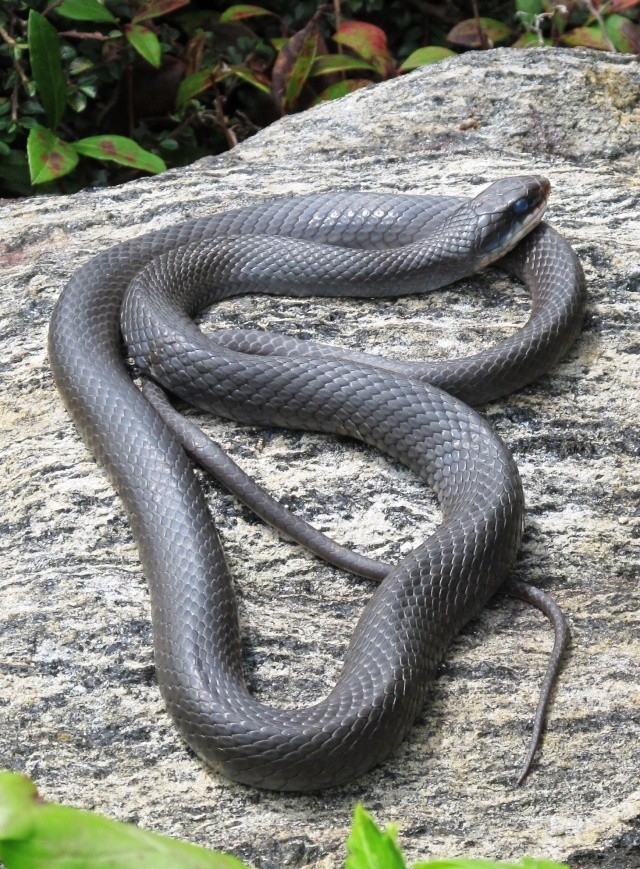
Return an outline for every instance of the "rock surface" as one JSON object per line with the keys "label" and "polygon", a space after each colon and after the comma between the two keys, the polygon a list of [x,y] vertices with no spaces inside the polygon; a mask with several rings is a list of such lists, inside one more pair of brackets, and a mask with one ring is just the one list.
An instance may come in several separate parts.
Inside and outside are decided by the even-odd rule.
{"label": "rock surface", "polygon": [[[0,766],[25,770],[45,796],[234,853],[260,868],[341,866],[353,804],[359,799],[382,822],[397,822],[408,859],[460,855],[511,858],[526,854],[566,859],[572,867],[640,865],[640,643],[638,569],[638,397],[640,245],[640,69],[634,58],[575,51],[497,51],[467,54],[278,123],[226,155],[124,186],[71,196],[1,203],[2,405]],[[47,363],[45,334],[52,305],[72,272],[92,254],[130,236],[205,213],[271,197],[342,188],[471,194],[498,177],[532,172],[548,175],[554,187],[548,219],[569,238],[583,261],[589,288],[589,313],[578,345],[552,373],[521,392],[483,409],[516,454],[528,501],[526,532],[516,574],[551,591],[571,619],[572,645],[554,702],[542,753],[524,787],[514,789],[514,777],[524,750],[552,635],[541,616],[510,599],[499,597],[450,650],[424,712],[401,749],[382,766],[347,787],[312,796],[280,795],[235,785],[208,770],[185,748],[166,716],[154,679],[147,591],[122,505],[79,439],[55,391]],[[357,615],[370,592],[367,582],[342,575],[277,537],[215,485],[206,483],[241,601],[250,685],[264,700],[281,704],[311,701],[332,685]],[[297,432],[253,430],[211,419],[206,426],[244,466],[294,509],[338,539],[379,558],[394,559],[414,546],[438,520],[432,498],[408,473],[362,446]],[[528,303],[524,292],[495,272],[428,298],[347,302],[246,298],[227,303],[207,319],[314,336],[404,357],[464,354],[506,335],[525,319]]]}

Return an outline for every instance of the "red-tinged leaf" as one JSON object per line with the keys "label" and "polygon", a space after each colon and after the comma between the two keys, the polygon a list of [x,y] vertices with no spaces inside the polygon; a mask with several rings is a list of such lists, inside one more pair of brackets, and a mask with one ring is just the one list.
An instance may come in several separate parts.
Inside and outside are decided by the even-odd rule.
{"label": "red-tinged leaf", "polygon": [[190,0],[149,0],[135,15],[132,19],[133,23],[165,15],[170,13],[189,4]]}
{"label": "red-tinged leaf", "polygon": [[346,46],[363,58],[371,63],[382,76],[388,75],[393,67],[393,59],[388,50],[386,35],[383,30],[376,26],[368,23],[356,21],[346,21],[341,23],[337,32],[333,37],[334,41]]}
{"label": "red-tinged leaf", "polygon": [[140,24],[127,24],[124,28],[124,32],[127,40],[138,53],[149,63],[157,68],[160,66],[162,54],[162,48],[157,36],[154,32]]}
{"label": "red-tinged leaf", "polygon": [[216,75],[216,82],[230,76],[234,77],[246,82],[256,88],[267,94],[271,94],[271,90],[269,81],[266,76],[262,76],[245,66],[235,66]]}
{"label": "red-tinged leaf", "polygon": [[233,5],[220,14],[219,23],[228,23],[233,21],[237,21],[253,17],[268,15],[275,16],[275,13],[262,7],[248,4]]}
{"label": "red-tinged leaf", "polygon": [[286,108],[293,108],[302,91],[311,71],[316,54],[316,32],[311,32],[303,42],[298,53],[294,63],[288,74],[284,103]]}
{"label": "red-tinged leaf", "polygon": [[630,9],[636,6],[640,6],[640,0],[610,0],[608,8],[610,12],[619,12]]}
{"label": "red-tinged leaf", "polygon": [[56,13],[73,20],[97,22],[115,22],[116,18],[112,15],[110,11],[97,0],[64,0],[61,4],[55,8]]}
{"label": "red-tinged leaf", "polygon": [[[460,45],[469,48],[482,48],[482,40],[476,19],[467,19],[454,26],[447,36],[447,40],[453,44]],[[490,18],[480,17],[479,22],[491,46],[508,39],[510,35],[510,28],[502,22]]]}
{"label": "red-tinged leaf", "polygon": [[411,70],[423,65],[431,64],[455,55],[455,52],[445,47],[437,46],[426,46],[418,49],[411,53],[400,66],[400,70],[405,71]]}
{"label": "red-tinged leaf", "polygon": [[640,53],[640,27],[626,17],[616,14],[605,17],[605,25],[608,36],[617,50],[624,53],[636,54]]}
{"label": "red-tinged leaf", "polygon": [[566,45],[574,47],[586,47],[598,50],[609,51],[610,47],[607,39],[598,25],[593,25],[588,27],[580,27],[574,28],[562,35],[562,42]]}
{"label": "red-tinged leaf", "polygon": [[178,88],[176,99],[176,108],[180,109],[191,99],[195,96],[205,91],[211,86],[213,69],[209,68],[192,74],[183,79]]}
{"label": "red-tinged leaf", "polygon": [[36,184],[44,183],[62,177],[72,171],[78,163],[78,155],[70,145],[56,136],[51,130],[36,124],[30,131],[27,142],[27,152],[31,183]]}
{"label": "red-tinged leaf", "polygon": [[318,33],[316,21],[312,18],[303,29],[295,33],[287,42],[279,52],[274,63],[271,80],[271,91],[274,99],[281,112],[291,109],[299,96],[310,73],[316,54]]}
{"label": "red-tinged leaf", "polygon": [[56,30],[46,18],[35,10],[30,10],[27,30],[28,38],[29,56],[33,78],[47,116],[51,128],[55,129],[60,122],[66,105],[66,81],[60,57],[60,41]]}
{"label": "red-tinged leaf", "polygon": [[85,138],[73,143],[73,148],[80,154],[96,159],[109,160],[127,166],[143,170],[154,174],[166,170],[166,165],[162,159],[140,147],[137,143],[127,137],[114,135],[102,135]]}
{"label": "red-tinged leaf", "polygon": [[372,84],[371,80],[365,79],[350,79],[333,84],[321,92],[313,101],[313,106],[323,102],[340,98],[361,88],[366,87]]}
{"label": "red-tinged leaf", "polygon": [[311,72],[311,76],[316,76],[330,74],[338,72],[359,71],[370,71],[376,73],[377,71],[375,67],[363,60],[344,54],[316,56]]}

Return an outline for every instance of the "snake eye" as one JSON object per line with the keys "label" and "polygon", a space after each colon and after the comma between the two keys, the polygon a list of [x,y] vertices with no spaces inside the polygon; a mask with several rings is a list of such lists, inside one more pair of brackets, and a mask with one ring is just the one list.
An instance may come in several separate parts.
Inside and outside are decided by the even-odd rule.
{"label": "snake eye", "polygon": [[529,201],[527,197],[523,197],[517,200],[516,200],[512,207],[513,212],[517,215],[523,214],[528,210],[529,206]]}

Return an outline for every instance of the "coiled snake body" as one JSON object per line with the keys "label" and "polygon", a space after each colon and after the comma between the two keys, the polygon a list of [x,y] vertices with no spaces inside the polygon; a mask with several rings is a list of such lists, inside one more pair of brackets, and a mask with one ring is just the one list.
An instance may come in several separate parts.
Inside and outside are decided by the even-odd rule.
{"label": "coiled snake body", "polygon": [[[347,192],[280,200],[198,219],[118,245],[95,257],[70,280],[55,309],[50,326],[50,356],[56,383],[89,449],[109,473],[127,508],[150,589],[158,681],[167,706],[184,738],[204,760],[237,781],[281,790],[310,790],[343,783],[382,761],[403,739],[424,702],[429,682],[450,640],[501,586],[514,562],[523,524],[523,493],[511,453],[480,417],[459,399],[476,404],[515,390],[549,368],[570,346],[580,327],[584,303],[583,273],[568,244],[541,219],[549,188],[546,179],[525,177],[498,181],[474,199]],[[384,577],[356,625],[341,675],[329,696],[311,707],[277,710],[253,699],[243,682],[240,637],[232,587],[214,525],[189,458],[162,416],[161,399],[143,395],[133,383],[121,352],[121,327],[131,356],[149,376],[180,397],[236,420],[351,435],[395,457],[436,489],[444,520],[435,533],[392,569],[334,547],[334,560],[361,573]],[[257,332],[217,333],[206,339],[190,320],[194,313],[222,297],[252,291],[283,294],[384,296],[435,289],[501,257],[500,265],[529,284],[533,298],[531,319],[517,334],[481,354],[445,363],[401,363]],[[228,463],[226,473],[239,490],[247,480]],[[175,430],[195,456],[199,448],[177,424]],[[287,530],[286,510],[276,520]]]}

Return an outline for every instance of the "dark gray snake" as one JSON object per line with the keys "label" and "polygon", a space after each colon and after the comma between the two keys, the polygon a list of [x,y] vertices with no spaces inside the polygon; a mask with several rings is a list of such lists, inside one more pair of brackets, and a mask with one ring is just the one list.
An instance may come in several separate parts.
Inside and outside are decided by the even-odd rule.
{"label": "dark gray snake", "polygon": [[[50,326],[50,357],[56,383],[89,449],[107,470],[128,511],[150,589],[158,681],[168,709],[185,739],[200,757],[235,780],[267,788],[304,791],[341,784],[379,763],[402,741],[422,706],[429,684],[449,642],[502,585],[514,563],[523,525],[523,494],[516,466],[506,446],[465,402],[478,403],[509,393],[546,371],[566,352],[579,331],[585,305],[581,267],[567,243],[541,219],[549,189],[546,179],[527,177],[497,181],[475,199],[341,192],[274,201],[190,221],[113,247],[90,261],[71,279],[55,308]],[[214,524],[182,441],[196,458],[218,462],[219,475],[281,528],[343,566],[381,581],[355,628],[342,672],[330,695],[311,707],[280,710],[254,700],[243,681],[240,636],[232,586]],[[342,549],[289,515],[253,484],[192,426],[175,420],[155,387],[144,395],[133,382],[121,349],[121,327],[131,356],[148,377],[189,402],[238,421],[349,435],[378,448],[410,468],[436,490],[444,520],[433,535],[391,569]],[[434,290],[501,257],[499,265],[530,286],[533,312],[522,330],[481,354],[446,362],[404,363],[258,332],[217,333],[206,339],[190,318],[220,298],[247,292],[296,295],[389,296]],[[520,583],[511,589],[553,615],[553,606],[543,594]]]}

